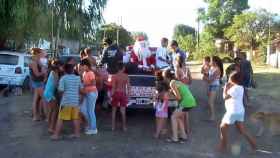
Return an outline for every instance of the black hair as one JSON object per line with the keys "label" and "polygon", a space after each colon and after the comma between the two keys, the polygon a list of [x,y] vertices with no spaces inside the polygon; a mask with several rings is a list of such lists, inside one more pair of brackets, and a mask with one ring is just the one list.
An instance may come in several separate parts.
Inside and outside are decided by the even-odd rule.
{"label": "black hair", "polygon": [[60,66],[63,66],[63,62],[59,60],[55,59],[56,60],[52,60],[50,66],[51,70],[55,71],[59,69]]}
{"label": "black hair", "polygon": [[70,62],[71,60],[75,60],[75,58],[73,57],[67,57],[67,58],[65,62],[66,64]]}
{"label": "black hair", "polygon": [[74,65],[70,64],[66,64],[64,65],[64,69],[66,73],[67,74],[73,74],[74,72]]}
{"label": "black hair", "polygon": [[181,56],[179,56],[179,61],[178,59],[179,67],[182,68],[183,68],[183,67],[185,64],[184,58]]}
{"label": "black hair", "polygon": [[126,48],[124,45],[120,45],[118,46],[119,50],[119,51],[124,50],[125,52]]}
{"label": "black hair", "polygon": [[174,72],[171,71],[171,69],[166,70],[164,71],[165,75],[166,78],[170,80],[171,80],[175,79],[175,75]]}
{"label": "black hair", "polygon": [[205,58],[204,56],[204,60],[208,62],[210,62],[211,58],[210,60],[210,56],[206,56]]}
{"label": "black hair", "polygon": [[233,71],[230,75],[229,77],[232,82],[239,85],[242,85],[242,80],[243,80],[241,72]]}
{"label": "black hair", "polygon": [[112,44],[112,40],[109,38],[104,38],[103,41],[104,45],[105,44],[111,45]]}
{"label": "black hair", "polygon": [[123,63],[122,62],[118,62],[117,66],[119,71],[123,70],[125,67]]}
{"label": "black hair", "polygon": [[235,59],[234,57],[234,62],[235,64],[239,64],[241,62],[241,58],[237,57]]}
{"label": "black hair", "polygon": [[155,77],[156,81],[163,81],[164,80],[163,77],[162,72],[163,74],[163,72],[159,70],[160,71],[155,71]]}
{"label": "black hair", "polygon": [[172,40],[171,42],[171,46],[175,46],[178,47],[178,42],[176,40]]}
{"label": "black hair", "polygon": [[87,59],[83,59],[80,64],[82,66],[86,65],[87,66],[90,68],[91,68],[91,62]]}
{"label": "black hair", "polygon": [[164,37],[161,39],[161,42],[168,42],[168,39]]}
{"label": "black hair", "polygon": [[220,57],[216,56],[213,56],[212,59],[213,62],[216,63],[216,64],[219,68],[221,73],[220,77],[222,78],[224,74],[223,63]]}

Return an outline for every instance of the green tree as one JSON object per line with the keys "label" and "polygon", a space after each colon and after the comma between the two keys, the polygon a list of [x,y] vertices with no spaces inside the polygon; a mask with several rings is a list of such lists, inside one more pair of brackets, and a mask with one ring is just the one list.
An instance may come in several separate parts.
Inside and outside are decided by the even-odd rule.
{"label": "green tree", "polygon": [[[277,21],[274,20],[276,15],[269,12],[263,9],[252,12],[248,12],[238,15],[234,17],[233,24],[229,28],[225,29],[225,34],[227,38],[234,42],[237,47],[253,51],[253,50],[265,48],[269,39],[270,38],[274,36],[273,31],[271,36],[269,38],[269,30],[270,24],[272,29],[277,27]],[[262,54],[265,55],[265,53]]]}
{"label": "green tree", "polygon": [[238,15],[234,18],[232,26],[231,26],[225,30],[225,34],[227,38],[228,38],[232,41],[235,42],[235,45],[240,48],[247,48],[247,49],[252,47],[252,49],[255,47],[257,42],[256,39],[258,31],[257,15],[256,13],[248,12],[250,13],[246,13]]}
{"label": "green tree", "polygon": [[89,41],[95,41],[94,36],[98,28],[103,21],[102,12],[106,4],[107,0],[91,0],[89,5],[87,9],[83,4],[83,0],[53,0],[50,4],[54,8],[55,17],[54,32],[56,36],[56,41],[55,43],[57,51],[57,41],[61,38],[76,40],[81,42],[85,42],[89,43]]}
{"label": "green tree", "polygon": [[174,39],[177,41],[181,49],[185,50],[183,51],[189,51],[187,52],[193,53],[195,50],[196,44],[195,33],[195,29],[192,27],[187,25],[181,24],[179,24],[174,27],[173,38]]}
{"label": "green tree", "polygon": [[50,40],[53,32],[57,40],[60,38],[73,39],[83,42],[88,41],[93,41],[97,29],[103,21],[102,12],[106,4],[107,0],[89,0],[89,4],[87,7],[83,5],[85,0],[0,0],[0,47],[3,47],[7,40],[11,40],[15,42],[18,47],[21,47],[25,44],[31,41],[35,42],[42,38]]}
{"label": "green tree", "polygon": [[196,59],[200,59],[206,56],[218,55],[217,54],[217,50],[215,46],[215,39],[213,35],[211,33],[207,32],[204,31],[201,35],[201,40],[200,42],[199,51],[195,52],[194,57]]}
{"label": "green tree", "polygon": [[[42,0],[1,0],[0,3],[0,47],[3,47],[7,40],[13,40],[17,47],[22,47],[25,41],[25,40],[35,38],[46,35],[41,31],[48,28],[44,20],[48,17],[46,10],[48,6],[48,1]],[[50,30],[44,31],[46,32]]]}
{"label": "green tree", "polygon": [[195,36],[195,29],[192,27],[187,25],[181,24],[179,24],[175,26],[174,29],[173,35],[173,39],[176,39],[180,36],[184,36],[182,37],[189,35]]}
{"label": "green tree", "polygon": [[216,38],[223,38],[224,36],[224,29],[225,29],[231,25],[234,17],[236,15],[243,13],[241,12],[249,8],[248,1],[249,0],[203,0],[208,4],[208,8],[203,10],[204,9],[199,9],[199,18],[205,25],[205,26],[204,30],[209,33]]}
{"label": "green tree", "polygon": [[111,39],[116,43],[117,41],[117,32],[120,32],[118,33],[119,37],[119,45],[127,46],[128,45],[132,44],[134,41],[132,36],[131,33],[121,26],[118,25],[114,23],[110,23],[112,24],[109,24],[101,26],[101,27],[97,33],[97,42],[98,40],[100,44],[102,42],[103,38],[107,37]]}
{"label": "green tree", "polygon": [[142,36],[143,36],[145,40],[148,40],[148,36],[147,33],[143,32],[132,32],[133,39],[136,40],[137,37]]}

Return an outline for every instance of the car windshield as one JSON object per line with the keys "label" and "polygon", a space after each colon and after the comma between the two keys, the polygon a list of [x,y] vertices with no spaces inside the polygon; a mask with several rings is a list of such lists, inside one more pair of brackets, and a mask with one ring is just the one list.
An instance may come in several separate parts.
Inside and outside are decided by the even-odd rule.
{"label": "car windshield", "polygon": [[0,64],[7,65],[17,65],[18,63],[18,56],[14,55],[4,54],[0,54]]}

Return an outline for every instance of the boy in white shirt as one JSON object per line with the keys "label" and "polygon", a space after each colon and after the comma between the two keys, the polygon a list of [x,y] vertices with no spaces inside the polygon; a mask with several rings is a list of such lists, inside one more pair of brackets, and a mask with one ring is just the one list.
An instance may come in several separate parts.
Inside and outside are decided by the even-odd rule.
{"label": "boy in white shirt", "polygon": [[156,52],[156,67],[159,69],[163,69],[168,67],[169,66],[168,53],[168,48],[167,50],[168,43],[168,39],[166,38],[162,38],[161,41],[161,47],[158,48]]}
{"label": "boy in white shirt", "polygon": [[241,73],[239,72],[234,71],[229,77],[229,81],[226,85],[224,89],[223,98],[224,96],[226,112],[222,120],[220,127],[220,140],[219,149],[222,153],[226,148],[227,150],[227,141],[228,129],[229,125],[230,125],[234,124],[240,133],[242,135],[243,135],[250,144],[253,151],[256,151],[256,140],[248,133],[243,124],[245,112],[243,102],[244,88],[245,87],[241,86],[242,80]]}

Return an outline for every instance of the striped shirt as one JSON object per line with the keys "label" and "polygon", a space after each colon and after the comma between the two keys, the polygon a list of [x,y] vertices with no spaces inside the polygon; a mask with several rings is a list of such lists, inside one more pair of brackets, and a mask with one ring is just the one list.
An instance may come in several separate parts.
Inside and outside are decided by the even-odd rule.
{"label": "striped shirt", "polygon": [[66,74],[60,79],[59,84],[58,90],[62,92],[63,92],[62,100],[61,101],[60,105],[63,106],[79,106],[79,94],[80,90],[82,87],[82,85],[80,77],[73,74]]}

